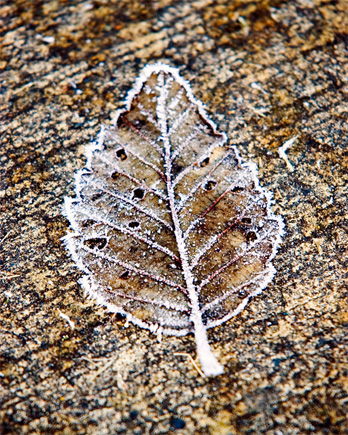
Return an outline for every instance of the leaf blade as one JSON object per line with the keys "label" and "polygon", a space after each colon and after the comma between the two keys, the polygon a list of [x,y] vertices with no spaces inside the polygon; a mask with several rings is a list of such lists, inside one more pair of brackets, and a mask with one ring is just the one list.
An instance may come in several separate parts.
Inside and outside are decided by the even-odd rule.
{"label": "leaf blade", "polygon": [[66,200],[65,213],[71,223],[74,233],[64,239],[79,268],[88,274],[82,281],[87,293],[112,311],[121,313],[134,323],[149,329],[179,336],[192,331],[195,336],[197,351],[204,373],[209,376],[221,374],[223,369],[210,349],[207,337],[207,328],[220,324],[239,313],[251,297],[259,293],[273,277],[274,270],[270,263],[274,256],[283,231],[283,222],[270,211],[270,196],[259,186],[255,166],[242,163],[236,148],[226,146],[227,135],[218,132],[199,101],[194,98],[188,83],[181,78],[177,70],[162,64],[155,64],[145,68],[127,98],[125,111],[117,113],[113,128],[103,128],[98,140],[87,152],[87,170],[76,175],[76,201]]}

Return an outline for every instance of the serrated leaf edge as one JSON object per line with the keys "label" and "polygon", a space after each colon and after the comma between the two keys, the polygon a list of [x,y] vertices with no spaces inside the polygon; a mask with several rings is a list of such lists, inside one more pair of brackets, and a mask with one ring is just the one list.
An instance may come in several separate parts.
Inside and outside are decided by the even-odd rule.
{"label": "serrated leaf edge", "polygon": [[[212,353],[207,338],[206,330],[221,324],[238,314],[244,309],[250,298],[262,292],[272,279],[276,271],[272,264],[268,264],[268,268],[264,272],[263,277],[257,280],[258,288],[242,301],[233,312],[220,319],[203,324],[201,316],[203,311],[208,308],[199,309],[197,294],[194,294],[194,286],[189,290],[192,307],[191,319],[195,326],[194,330],[198,355],[200,359],[204,373],[209,376],[223,373],[223,369]],[[152,74],[164,72],[172,75],[179,85],[183,87],[187,94],[188,99],[196,106],[199,113],[210,126],[215,134],[221,137],[202,156],[202,160],[218,146],[222,146],[227,140],[227,135],[217,131],[217,126],[209,117],[201,101],[196,99],[193,95],[189,82],[183,79],[179,74],[178,69],[162,63],[155,63],[145,67],[129,92],[125,101],[125,108],[117,111],[112,121],[112,126],[116,126],[120,116],[130,110],[132,101],[141,90],[144,84]],[[182,336],[192,332],[191,328],[174,329],[166,328],[156,324],[149,324],[141,320],[114,304],[111,304],[102,297],[102,293],[98,289],[98,285],[75,251],[72,243],[73,233],[69,234],[62,238],[78,268],[87,274],[79,280],[87,295],[95,300],[97,304],[105,306],[111,312],[116,312],[124,315],[130,322],[159,335],[165,334],[169,335]],[[281,216],[275,216],[271,210],[272,200],[272,194],[260,186],[257,174],[257,164],[242,162],[238,149],[234,146],[230,146],[234,153],[240,167],[248,171],[257,189],[264,194],[267,200],[267,212],[278,222],[279,230],[274,241],[271,254],[266,263],[271,262],[275,255],[284,233],[284,224]],[[77,172],[75,176],[75,192],[78,199],[80,196],[80,190],[81,178],[85,170],[90,171],[94,153],[98,150],[102,150],[108,128],[103,125],[95,141],[85,147],[86,164],[84,168]],[[65,198],[63,213],[71,223],[72,228],[76,231],[77,227],[71,205],[74,200],[70,198]],[[190,266],[187,258],[185,259],[185,248],[180,247],[184,239],[178,241],[179,252],[184,254],[184,263],[183,267],[187,273],[191,274]],[[159,127],[162,132],[162,136],[168,136],[169,132],[165,132],[164,122],[159,115],[160,121]],[[172,187],[177,183],[180,179],[173,182]]]}

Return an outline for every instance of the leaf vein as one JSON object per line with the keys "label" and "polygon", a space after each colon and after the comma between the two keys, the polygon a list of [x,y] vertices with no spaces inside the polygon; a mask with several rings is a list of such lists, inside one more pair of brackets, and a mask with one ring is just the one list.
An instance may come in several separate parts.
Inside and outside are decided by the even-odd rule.
{"label": "leaf vein", "polygon": [[132,296],[117,292],[112,291],[111,294],[118,297],[136,301],[147,304],[165,307],[165,308],[174,310],[175,311],[184,312],[188,312],[188,308],[182,305],[170,303],[169,301],[151,300],[146,299],[136,296]]}
{"label": "leaf vein", "polygon": [[178,212],[183,208],[185,204],[195,193],[207,180],[211,175],[221,164],[227,157],[231,155],[231,153],[229,152],[219,160],[211,170],[204,176],[200,182],[193,186],[193,187],[185,196],[180,202],[177,206],[177,210]]}
{"label": "leaf vein", "polygon": [[196,126],[193,130],[193,132],[186,137],[175,150],[171,158],[171,162],[173,162],[176,158],[182,151],[191,141],[192,139],[196,137],[199,132],[203,132],[203,128],[200,126]]}
{"label": "leaf vein", "polygon": [[125,121],[128,126],[134,131],[142,138],[147,142],[163,157],[163,151],[161,147],[154,141],[153,141],[146,135],[142,132],[135,126],[129,121],[125,115],[124,115],[120,118]]}
{"label": "leaf vein", "polygon": [[155,249],[161,251],[180,263],[180,259],[175,255],[173,251],[157,243],[152,241],[147,238],[128,229],[122,226],[119,226],[114,224],[105,218],[101,218],[94,214],[91,214],[89,210],[81,209],[80,212],[90,219],[94,220],[98,223],[103,224],[111,228],[121,232],[121,233],[129,235],[141,241]]}
{"label": "leaf vein", "polygon": [[148,216],[160,223],[170,230],[173,231],[173,227],[168,223],[160,218],[154,213],[151,211],[140,206],[136,203],[132,201],[132,200],[117,193],[114,193],[110,191],[103,186],[101,186],[95,183],[93,183],[96,187],[100,189],[104,192],[111,196],[116,198],[128,204],[132,205],[135,209]]}
{"label": "leaf vein", "polygon": [[258,239],[254,242],[249,244],[247,248],[247,249],[242,250],[242,252],[238,255],[222,266],[207,278],[201,282],[201,283],[197,288],[198,292],[216,277],[233,264],[240,260],[242,258],[248,253],[257,245],[261,243],[269,234],[265,232],[262,237]]}
{"label": "leaf vein", "polygon": [[253,278],[244,283],[239,285],[236,287],[232,288],[227,292],[211,301],[211,302],[203,306],[201,309],[202,314],[216,305],[219,304],[229,297],[236,293],[253,284],[260,278],[261,274],[256,274]]}
{"label": "leaf vein", "polygon": [[204,256],[211,249],[220,238],[232,228],[236,226],[245,216],[255,204],[254,200],[253,203],[248,207],[244,209],[242,214],[231,224],[220,233],[216,235],[209,239],[209,240],[204,246],[196,255],[192,261],[191,264],[191,269],[193,269],[197,264],[203,255]]}
{"label": "leaf vein", "polygon": [[181,290],[183,293],[187,294],[187,289],[172,281],[157,275],[153,274],[142,269],[136,267],[127,262],[118,259],[114,257],[110,257],[110,256],[96,249],[92,249],[80,243],[79,244],[81,249],[94,255],[99,258],[103,259],[116,264],[139,275],[148,277],[153,280]]}
{"label": "leaf vein", "polygon": [[200,156],[200,158],[193,162],[189,165],[177,175],[173,182],[173,187],[177,186],[180,181],[196,166],[200,165],[201,162],[211,155],[213,151],[224,143],[224,139],[223,138],[219,140],[214,142],[212,146],[207,149],[207,152]]}
{"label": "leaf vein", "polygon": [[190,105],[190,106],[175,119],[170,129],[169,128],[168,136],[171,137],[177,130],[180,125],[184,123],[191,113],[193,106],[193,104]]}
{"label": "leaf vein", "polygon": [[148,161],[132,150],[128,147],[126,147],[127,151],[134,157],[140,161],[147,166],[151,167],[154,171],[160,175],[162,179],[165,179],[165,176],[163,172],[154,164]]}
{"label": "leaf vein", "polygon": [[[167,197],[162,193],[157,190],[151,188],[147,185],[128,173],[123,171],[117,166],[113,164],[112,166],[113,170],[114,170],[121,175],[127,178],[147,191],[152,193],[159,197],[164,201],[168,201]],[[104,163],[108,165],[109,163],[104,157],[100,157],[100,158]]]}

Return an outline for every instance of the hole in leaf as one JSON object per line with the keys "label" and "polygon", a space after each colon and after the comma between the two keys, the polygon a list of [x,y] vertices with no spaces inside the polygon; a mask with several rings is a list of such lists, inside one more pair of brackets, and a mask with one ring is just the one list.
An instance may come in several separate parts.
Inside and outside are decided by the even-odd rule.
{"label": "hole in leaf", "polygon": [[128,224],[129,228],[136,229],[140,227],[140,223],[135,221],[133,221]]}
{"label": "hole in leaf", "polygon": [[120,175],[116,170],[115,172],[114,172],[111,174],[111,178],[114,180],[118,179]]}
{"label": "hole in leaf", "polygon": [[251,224],[252,221],[251,218],[245,217],[246,218],[242,218],[241,221],[242,223],[247,224]]}
{"label": "hole in leaf", "polygon": [[99,192],[91,196],[91,200],[94,201],[102,197],[104,192],[100,191],[102,192]]}
{"label": "hole in leaf", "polygon": [[107,239],[105,238],[90,238],[92,239],[88,239],[83,242],[85,246],[86,246],[91,249],[95,249],[96,248],[100,250],[104,248],[107,244]]}
{"label": "hole in leaf", "polygon": [[243,191],[244,189],[243,187],[237,186],[235,187],[231,190],[231,191],[235,193],[239,193]]}
{"label": "hole in leaf", "polygon": [[139,130],[146,125],[146,120],[144,119],[134,119],[133,121],[133,125],[139,129]]}
{"label": "hole in leaf", "polygon": [[213,180],[209,180],[204,186],[204,189],[208,191],[211,191],[212,190],[216,187],[217,183],[217,182]]}
{"label": "hole in leaf", "polygon": [[86,228],[95,224],[95,221],[91,219],[88,219],[84,220],[81,224],[82,228]]}
{"label": "hole in leaf", "polygon": [[257,236],[255,232],[250,232],[246,234],[246,239],[248,242],[252,242],[256,240],[257,238]]}
{"label": "hole in leaf", "polygon": [[145,191],[141,188],[138,188],[133,191],[133,198],[138,199],[143,199],[145,195]]}
{"label": "hole in leaf", "polygon": [[208,157],[204,159],[200,164],[201,167],[206,167],[204,166],[208,165],[209,161],[209,157]]}
{"label": "hole in leaf", "polygon": [[126,158],[127,160],[127,155],[124,149],[122,148],[116,151],[116,157],[121,160],[124,161]]}
{"label": "hole in leaf", "polygon": [[172,165],[172,172],[174,176],[176,176],[182,171],[183,167],[184,166],[179,165],[174,162]]}
{"label": "hole in leaf", "polygon": [[138,251],[139,247],[137,245],[133,244],[132,244],[128,250],[129,253],[134,253]]}
{"label": "hole in leaf", "polygon": [[181,262],[179,260],[175,260],[174,263],[179,270],[181,267]]}
{"label": "hole in leaf", "polygon": [[128,271],[124,271],[119,277],[121,279],[125,279],[129,278],[130,274],[131,273],[127,270]]}
{"label": "hole in leaf", "polygon": [[90,170],[86,168],[85,168],[82,173],[81,176],[83,177],[87,177],[91,176],[93,172]]}

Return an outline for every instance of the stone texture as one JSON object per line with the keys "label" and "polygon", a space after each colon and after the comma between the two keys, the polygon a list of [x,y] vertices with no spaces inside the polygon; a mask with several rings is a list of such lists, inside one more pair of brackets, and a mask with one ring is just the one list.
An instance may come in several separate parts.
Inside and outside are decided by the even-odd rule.
{"label": "stone texture", "polygon": [[[348,18],[346,1],[209,1],[99,1],[45,2],[4,1],[0,7],[0,178],[1,220],[0,409],[0,434],[242,434],[344,434],[348,432],[347,277],[348,85]],[[133,326],[125,327],[123,319],[114,317],[84,298],[77,280],[80,275],[60,242],[69,225],[61,213],[62,198],[73,193],[73,172],[84,166],[83,147],[98,133],[101,123],[108,123],[143,65],[159,60],[181,68],[182,75],[191,81],[195,95],[205,103],[220,130],[228,133],[231,143],[237,144],[244,159],[258,163],[261,183],[274,193],[274,211],[285,218],[287,233],[274,263],[278,272],[272,284],[238,317],[208,333],[215,352],[227,372],[218,378],[201,378],[188,357],[175,354],[185,352],[195,357],[194,337],[166,338],[159,344],[154,335]],[[294,170],[277,153],[281,145],[298,136],[286,154]],[[76,324],[73,330],[59,313],[67,315]]]}

